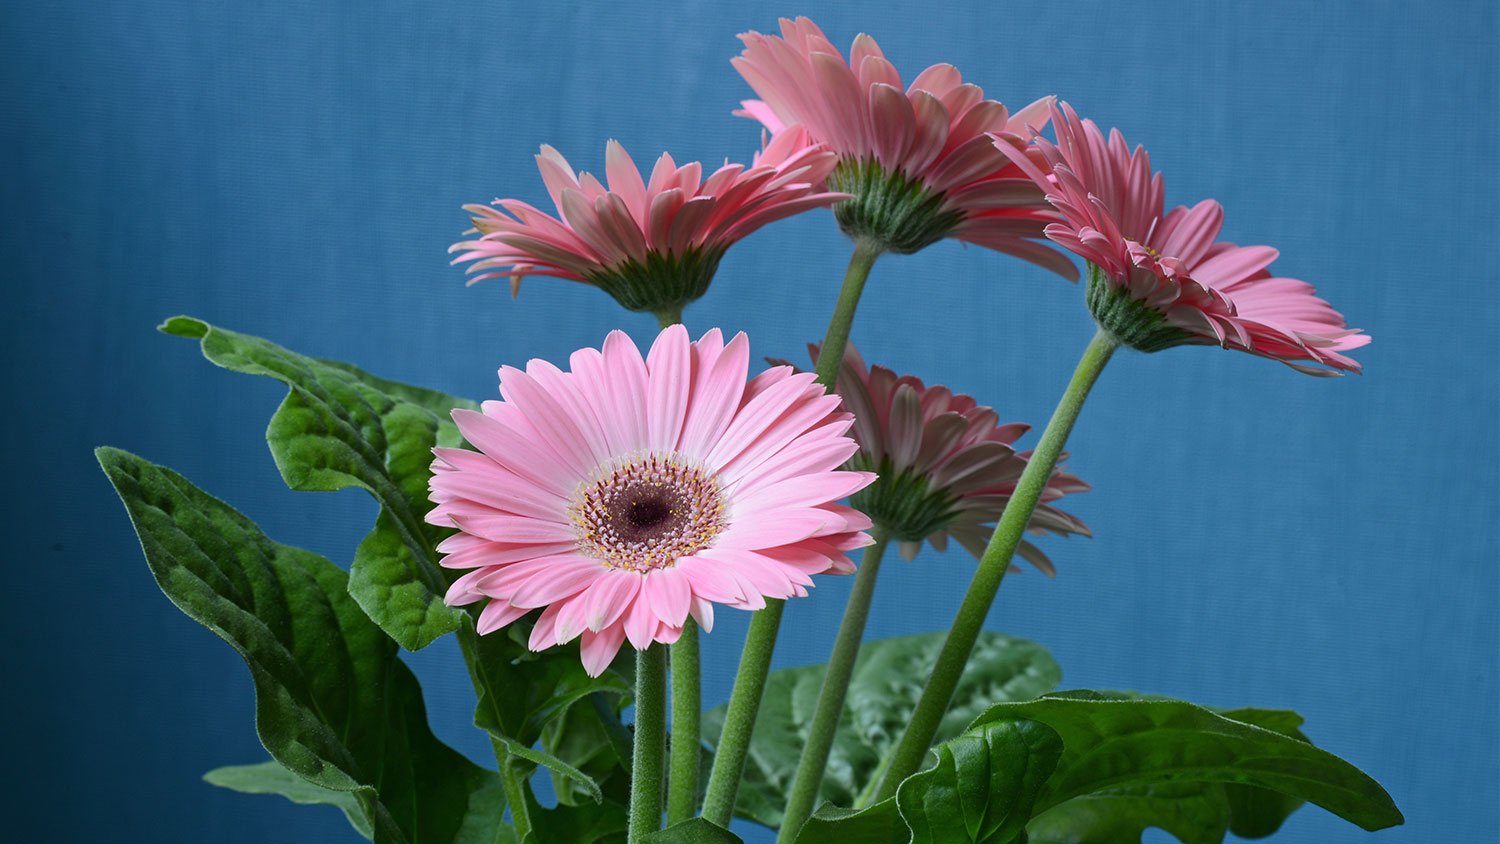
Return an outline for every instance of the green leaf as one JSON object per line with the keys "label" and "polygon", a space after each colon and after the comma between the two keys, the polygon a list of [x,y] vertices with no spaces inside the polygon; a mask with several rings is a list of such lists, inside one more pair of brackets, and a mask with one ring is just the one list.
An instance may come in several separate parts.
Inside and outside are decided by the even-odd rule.
{"label": "green leaf", "polygon": [[[480,675],[480,695],[475,715],[475,725],[490,734],[493,740],[504,745],[512,755],[544,767],[567,782],[570,793],[575,788],[592,803],[604,799],[601,785],[593,776],[545,749],[534,749],[550,723],[565,716],[579,701],[594,694],[629,697],[633,692],[630,683],[612,669],[595,678],[588,676],[581,663],[576,644],[535,653],[526,648],[524,624],[472,640],[473,659],[469,668]],[[621,730],[617,711],[605,709],[598,716],[612,718],[611,729]],[[491,694],[489,690],[503,690],[503,694]]]}
{"label": "green leaf", "polygon": [[536,800],[529,783],[523,783],[522,788],[526,796],[528,814],[534,828],[521,844],[562,844],[626,844],[627,810],[623,805],[610,802],[572,806],[560,805],[551,809],[543,808]]}
{"label": "green leaf", "polygon": [[[860,790],[872,781],[880,761],[898,741],[921,692],[921,683],[912,681],[928,674],[946,634],[933,633],[866,642],[860,650],[818,801],[853,806]],[[780,825],[786,799],[811,722],[826,667],[813,665],[775,671],[771,673],[757,719],[744,778],[737,799],[736,814],[774,828]],[[955,695],[955,701],[935,739],[940,742],[956,735],[991,702],[1030,699],[1054,689],[1062,673],[1043,647],[1028,641],[987,632],[981,635]],[[708,743],[716,745],[726,709],[721,706],[705,714],[702,731]]]}
{"label": "green leaf", "polygon": [[486,840],[470,834],[477,829],[494,836],[505,804],[496,775],[478,767],[431,735],[418,682],[400,659],[395,645],[371,622],[347,594],[347,574],[319,555],[270,541],[251,521],[174,473],[119,450],[104,448],[95,453],[129,513],[157,584],[182,611],[224,639],[245,659],[255,687],[257,732],[272,758],[316,787],[351,795],[376,842],[437,844]]}
{"label": "green leaf", "polygon": [[278,762],[268,761],[260,764],[222,767],[207,772],[202,779],[213,785],[247,794],[268,794],[279,795],[295,803],[305,805],[324,804],[340,808],[356,831],[369,840],[374,833],[359,803],[351,792],[331,790],[315,784],[293,773]]}
{"label": "green leaf", "polygon": [[894,797],[860,810],[845,809],[830,803],[823,804],[802,827],[795,840],[796,844],[825,844],[832,841],[841,844],[910,844],[911,832],[901,817]]}
{"label": "green leaf", "polygon": [[1221,844],[1226,833],[1229,809],[1223,785],[1216,783],[1165,783],[1099,791],[1071,799],[1035,817],[1027,828],[1030,844],[1093,844],[1097,842],[1139,842],[1146,829],[1156,827],[1167,831],[1185,844]]}
{"label": "green leaf", "polygon": [[421,521],[428,508],[427,483],[433,445],[455,446],[462,441],[448,414],[455,407],[474,408],[474,403],[434,391],[377,378],[350,365],[296,354],[264,339],[229,331],[188,316],[169,318],[160,328],[166,333],[198,340],[207,360],[232,371],[271,377],[287,385],[290,391],[268,424],[267,437],[276,464],[288,486],[296,490],[333,491],[353,486],[368,490],[383,508],[375,527],[358,549],[350,568],[349,592],[372,619],[403,647],[413,651],[458,628],[462,614],[441,602],[450,577],[437,564],[433,548],[444,532]]}
{"label": "green leaf", "polygon": [[[1084,691],[1049,695],[1035,701],[994,704],[970,728],[1025,719],[1048,725],[1061,736],[1065,751],[1037,800],[1038,815],[1082,797],[1104,795],[1050,818],[1043,816],[1042,830],[1055,841],[1096,840],[1091,838],[1061,837],[1067,829],[1060,819],[1072,811],[1096,815],[1106,808],[1118,815],[1127,809],[1134,818],[1165,818],[1190,793],[1158,788],[1165,784],[1217,784],[1258,789],[1312,802],[1370,831],[1403,823],[1403,817],[1383,788],[1352,765],[1298,737],[1239,720],[1184,701],[1131,698]],[[1184,835],[1185,820],[1152,820],[1187,841],[1213,841],[1209,831]],[[1243,717],[1258,717],[1286,730],[1291,723],[1286,714],[1257,710],[1237,710]],[[1281,803],[1270,816],[1279,824],[1287,804]],[[1263,813],[1252,816],[1261,823],[1268,817]]]}
{"label": "green leaf", "polygon": [[652,844],[741,844],[742,839],[725,829],[716,825],[701,817],[696,817],[691,819],[674,824],[666,829],[645,836],[643,841]]}
{"label": "green leaf", "polygon": [[910,844],[1024,844],[1034,803],[1062,754],[1062,741],[1056,733],[1044,725],[1029,721],[998,721],[975,728],[936,747],[937,765],[904,780],[896,793],[897,806],[912,834]]}
{"label": "green leaf", "polygon": [[597,782],[580,770],[547,752],[524,745],[499,733],[492,733],[493,737],[505,746],[510,755],[527,762],[545,767],[580,789],[595,803],[603,801],[603,794]]}
{"label": "green leaf", "polygon": [[[570,707],[563,716],[553,720],[544,727],[541,745],[542,749],[579,770],[598,783],[605,799],[615,800],[623,805],[628,805],[629,767],[631,760],[631,736],[629,730],[620,723],[618,711],[610,702],[624,698],[596,693],[586,702]],[[559,804],[576,805],[591,798],[587,790],[576,786],[570,778],[553,772],[551,778]]]}

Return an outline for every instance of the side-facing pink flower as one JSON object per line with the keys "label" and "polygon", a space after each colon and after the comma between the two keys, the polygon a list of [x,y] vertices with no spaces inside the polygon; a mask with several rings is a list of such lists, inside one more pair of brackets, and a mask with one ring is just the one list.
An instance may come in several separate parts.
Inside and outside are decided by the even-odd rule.
{"label": "side-facing pink flower", "polygon": [[854,419],[813,378],[783,365],[746,381],[750,346],[742,333],[726,344],[716,328],[692,343],[681,324],[663,329],[645,359],[626,335],[613,331],[600,348],[574,352],[569,372],[535,359],[524,370],[501,368],[501,400],[485,402],[481,412],[455,410],[452,417],[475,450],[436,448],[428,522],[459,529],[439,546],[444,567],[473,570],[456,580],[445,599],[455,606],[487,600],[476,627],[484,635],[540,608],[529,642],[537,651],[581,637],[582,663],[597,677],[627,639],[636,648],[675,641],[689,615],[711,630],[714,602],[755,611],[767,600],[805,595],[813,574],[853,572],[846,552],[870,544],[868,517],[836,502],[870,484],[873,474],[839,468],[859,447],[846,433]]}
{"label": "side-facing pink flower", "polygon": [[606,151],[607,187],[589,173],[576,173],[557,149],[543,145],[536,163],[558,213],[555,217],[517,199],[496,199],[491,206],[468,205],[478,238],[454,244],[449,251],[459,253],[452,263],[474,261],[468,272],[480,272],[471,282],[508,275],[514,295],[524,275],[552,276],[596,285],[630,310],[674,314],[706,292],[726,248],[768,223],[846,198],[822,187],[837,160],[832,154],[811,146],[803,133],[791,132],[772,138],[748,167],[727,163],[704,179],[702,165],[695,161],[679,167],[668,153],[660,156],[647,181],[619,142],[609,141]]}
{"label": "side-facing pink flower", "polygon": [[[1030,427],[1019,423],[1001,424],[995,409],[977,404],[975,398],[878,366],[868,367],[852,344],[848,346],[835,389],[856,420],[852,432],[860,447],[850,468],[877,472],[877,480],[854,495],[850,504],[869,515],[875,526],[897,541],[906,560],[915,557],[924,540],[945,551],[949,535],[977,558],[981,556],[1030,458],[1030,452],[1016,452],[1014,444]],[[1089,484],[1059,468],[1051,477],[1027,529],[1033,534],[1092,535],[1085,524],[1052,504],[1065,495],[1090,490]],[[1040,548],[1027,541],[1021,541],[1017,554],[1050,576],[1056,570]],[[816,362],[817,346],[809,347]]]}
{"label": "side-facing pink flower", "polygon": [[1074,280],[1078,275],[1072,263],[1040,240],[1049,212],[1039,191],[992,145],[989,133],[1012,138],[1019,148],[1027,123],[1045,123],[1048,97],[1012,114],[999,102],[985,99],[981,87],[963,82],[960,72],[947,63],[929,66],[907,86],[871,36],[861,34],[853,41],[848,62],[811,19],[780,20],[781,37],[751,32],[740,35],[746,49],[731,62],[761,99],[745,101],[740,114],[756,119],[776,135],[801,127],[814,141],[837,154],[840,162],[828,179],[829,188],[852,195],[833,208],[840,225],[851,237],[871,239],[893,252],[912,253],[947,236],[1029,260]]}
{"label": "side-facing pink flower", "polygon": [[1046,227],[1046,236],[1089,261],[1088,302],[1097,320],[1123,343],[1148,352],[1185,344],[1216,345],[1273,359],[1310,375],[1331,376],[1361,369],[1359,363],[1343,353],[1368,344],[1370,337],[1347,327],[1344,318],[1303,281],[1272,275],[1268,268],[1280,253],[1268,246],[1243,246],[1220,240],[1224,209],[1213,199],[1165,212],[1162,174],[1152,171],[1147,153],[1139,146],[1131,150],[1119,130],[1111,130],[1107,141],[1093,120],[1083,120],[1065,103],[1051,107],[1056,144],[1033,131],[1033,157],[1015,149],[1007,138],[997,138],[994,144],[1045,191],[1063,219]]}

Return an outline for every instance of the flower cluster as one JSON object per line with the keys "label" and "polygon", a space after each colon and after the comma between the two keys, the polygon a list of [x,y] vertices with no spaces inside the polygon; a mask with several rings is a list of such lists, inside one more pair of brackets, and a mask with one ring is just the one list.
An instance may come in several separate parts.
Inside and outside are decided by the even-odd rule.
{"label": "flower cluster", "polygon": [[[689,616],[708,629],[714,603],[750,609],[806,592],[815,574],[853,571],[847,552],[870,542],[870,526],[912,558],[925,541],[944,549],[949,538],[982,557],[1032,458],[1013,446],[1027,426],[1006,423],[976,400],[863,361],[850,346],[830,395],[808,375],[780,365],[748,381],[748,342],[711,331],[695,342],[674,326],[662,332],[646,358],[618,331],[601,348],[576,352],[567,373],[543,362],[501,371],[503,400],[454,415],[474,450],[439,449],[432,482],[432,522],[459,530],[442,544],[444,566],[468,570],[449,591],[450,604],[485,602],[478,629],[486,633],[539,609],[530,638],[536,649],[579,639],[589,672],[601,671],[627,639],[637,648],[678,638]],[[646,178],[618,142],[606,145],[605,184],[545,146],[536,160],[557,216],[514,198],[469,207],[474,237],[451,247],[479,278],[548,275],[598,286],[630,310],[652,312],[669,324],[706,291],[727,248],[769,222],[824,206],[869,255],[914,252],[947,237],[974,243],[1076,278],[1069,251],[1087,261],[1087,306],[1113,343],[1148,351],[1208,343],[1267,357],[1317,376],[1360,370],[1348,352],[1370,342],[1304,282],[1270,272],[1277,250],[1222,241],[1223,208],[1212,200],[1166,211],[1163,181],[1145,153],[1047,96],[1012,114],[946,63],[930,66],[906,85],[872,38],[859,34],[846,58],[811,20],[782,20],[779,36],[748,32],[733,65],[760,98],[743,101],[739,114],[758,120],[767,134],[750,165],[727,164],[705,177],[698,162],[680,166],[664,153]],[[1047,456],[1036,509],[1014,528],[1059,535],[1090,533],[1054,502],[1089,485],[1056,467],[1057,449]],[[1055,569],[1037,545],[1018,538],[1014,553],[1051,575]]]}

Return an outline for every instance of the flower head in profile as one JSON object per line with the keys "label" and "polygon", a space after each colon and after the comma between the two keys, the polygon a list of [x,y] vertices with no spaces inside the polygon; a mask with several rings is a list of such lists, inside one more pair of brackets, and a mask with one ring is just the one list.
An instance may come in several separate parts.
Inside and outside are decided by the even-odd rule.
{"label": "flower head in profile", "polygon": [[501,400],[485,402],[481,411],[455,410],[452,417],[476,450],[436,448],[428,522],[459,529],[440,545],[443,566],[472,570],[455,581],[445,599],[453,606],[485,601],[477,631],[486,634],[540,608],[529,643],[536,651],[580,638],[583,663],[592,676],[601,673],[627,639],[636,649],[675,641],[689,615],[711,630],[714,603],[755,611],[767,601],[805,595],[813,574],[853,572],[846,552],[869,544],[867,517],[838,501],[870,484],[873,474],[839,468],[859,447],[846,433],[853,419],[810,375],[777,366],[747,381],[749,343],[742,333],[725,344],[717,328],[693,343],[680,324],[664,329],[644,359],[626,334],[613,331],[600,348],[574,352],[569,372],[535,359],[524,370],[501,369]]}
{"label": "flower head in profile", "polygon": [[748,167],[728,163],[705,178],[698,161],[679,166],[664,152],[646,180],[619,142],[609,141],[606,151],[606,185],[589,173],[577,173],[557,150],[543,145],[536,162],[558,214],[554,217],[518,199],[496,199],[492,206],[468,205],[478,238],[454,244],[449,251],[459,253],[452,263],[474,262],[468,271],[480,273],[472,281],[508,275],[514,295],[524,275],[546,275],[587,283],[603,289],[629,310],[673,315],[706,292],[726,248],[768,223],[845,198],[822,187],[837,160],[833,155],[810,145],[802,133],[792,132],[771,139]]}
{"label": "flower head in profile", "polygon": [[1369,343],[1370,337],[1346,326],[1344,318],[1303,281],[1273,275],[1268,268],[1279,253],[1269,246],[1242,246],[1217,239],[1223,224],[1223,208],[1213,199],[1165,212],[1162,174],[1152,172],[1148,156],[1141,146],[1130,149],[1120,132],[1112,129],[1107,140],[1093,121],[1083,120],[1065,103],[1051,107],[1056,144],[1036,134],[1031,157],[999,138],[995,145],[1047,192],[1047,200],[1062,214],[1062,221],[1046,226],[1046,236],[1089,261],[1088,303],[1097,321],[1122,343],[1148,352],[1185,344],[1216,345],[1276,360],[1310,375],[1331,376],[1361,369],[1358,362],[1344,354]]}
{"label": "flower head in profile", "polygon": [[[1000,424],[997,412],[970,397],[879,366],[867,367],[852,343],[847,349],[835,389],[856,420],[852,431],[860,447],[850,467],[879,473],[877,480],[854,495],[851,502],[897,542],[906,560],[915,557],[924,540],[944,551],[949,536],[980,558],[1028,462],[1030,452],[1016,452],[1014,444],[1030,427],[1019,423]],[[1091,535],[1086,525],[1053,504],[1065,495],[1089,490],[1089,484],[1060,469],[1052,475],[1027,529],[1034,534]],[[1040,548],[1022,540],[1017,554],[1050,576],[1056,571]]]}
{"label": "flower head in profile", "polygon": [[751,32],[740,36],[746,48],[731,62],[761,99],[745,101],[740,114],[759,120],[774,135],[804,129],[811,140],[839,156],[828,182],[830,188],[851,195],[833,208],[842,229],[852,237],[870,239],[892,252],[913,253],[947,236],[1032,261],[1069,278],[1076,278],[1076,267],[1041,240],[1049,212],[1040,193],[991,142],[990,133],[1010,138],[1020,147],[1028,124],[1044,125],[1049,99],[1040,100],[1013,114],[973,84],[964,83],[958,70],[944,63],[928,67],[907,86],[870,36],[862,34],[855,39],[847,61],[811,19],[782,20],[780,37]]}

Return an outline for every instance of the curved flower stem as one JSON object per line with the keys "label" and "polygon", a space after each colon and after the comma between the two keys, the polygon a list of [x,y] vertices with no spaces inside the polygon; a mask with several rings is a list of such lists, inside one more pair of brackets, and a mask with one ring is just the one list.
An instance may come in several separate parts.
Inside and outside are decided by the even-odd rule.
{"label": "curved flower stem", "polygon": [[666,752],[665,732],[667,655],[664,646],[654,644],[637,653],[634,740],[629,812],[628,841],[633,844],[661,828],[663,771]]}
{"label": "curved flower stem", "polygon": [[878,802],[893,795],[902,781],[917,771],[927,754],[1016,549],[1058,461],[1088,393],[1119,343],[1111,335],[1100,328],[1085,350],[1066,389],[994,531],[905,732],[892,755],[874,800]]}
{"label": "curved flower stem", "polygon": [[700,760],[700,713],[701,705],[699,639],[697,625],[691,617],[685,621],[680,638],[669,647],[672,701],[669,782],[667,813],[668,825],[692,818],[697,806]]}
{"label": "curved flower stem", "polygon": [[[711,770],[702,816],[720,827],[727,827],[732,814],[780,625],[785,601],[768,598],[765,608],[753,614]],[[846,272],[837,303],[820,350],[817,368],[817,382],[830,389],[836,380],[859,300],[870,272],[882,249],[873,241],[857,240]]]}
{"label": "curved flower stem", "polygon": [[888,545],[888,537],[877,531],[875,543],[864,552],[827,667],[810,730],[799,764],[778,838],[778,844],[790,844],[813,811],[841,716],[848,688],[859,651],[882,557]]}

